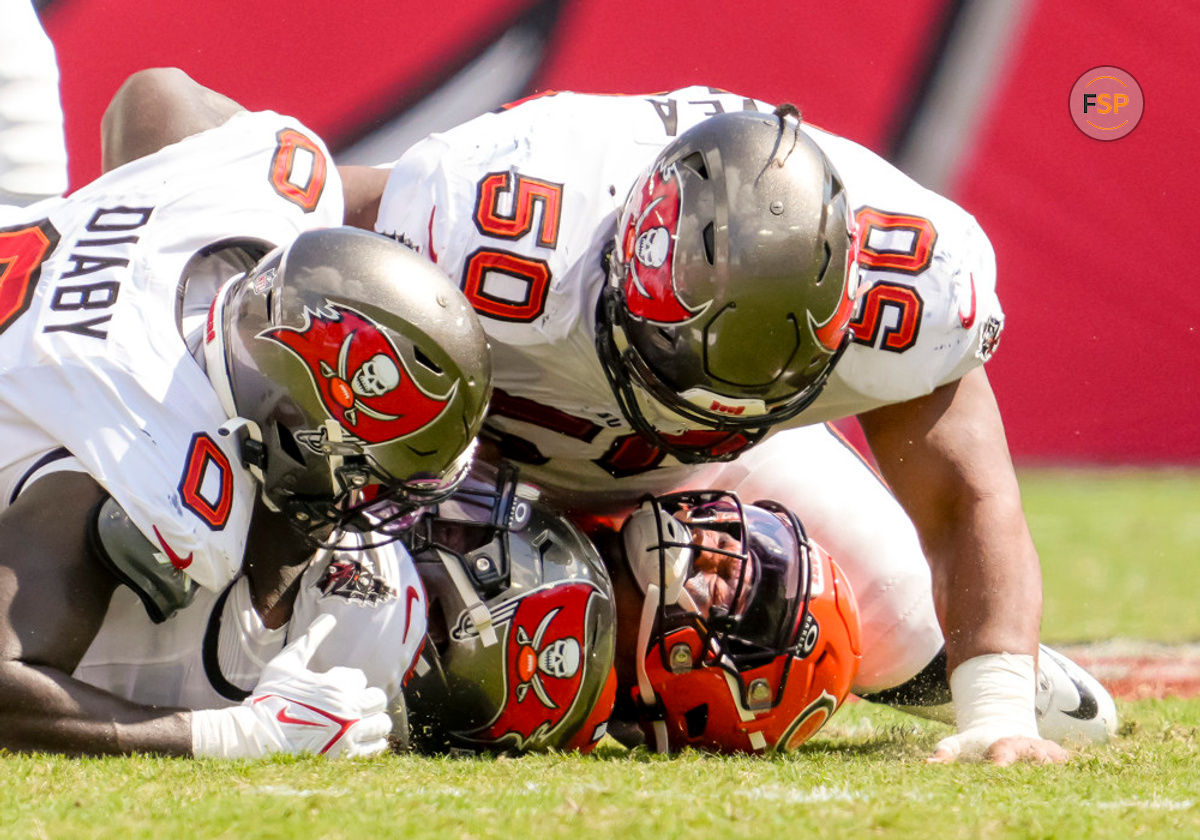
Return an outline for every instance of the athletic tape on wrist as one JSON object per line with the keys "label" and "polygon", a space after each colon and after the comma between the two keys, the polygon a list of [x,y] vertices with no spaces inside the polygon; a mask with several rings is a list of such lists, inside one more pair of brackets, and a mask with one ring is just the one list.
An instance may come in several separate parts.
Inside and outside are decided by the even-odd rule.
{"label": "athletic tape on wrist", "polygon": [[1033,655],[1001,653],[980,655],[967,660],[956,667],[949,678],[958,729],[961,734],[973,730],[1003,733],[1003,737],[1039,737],[1035,713],[1036,669]]}

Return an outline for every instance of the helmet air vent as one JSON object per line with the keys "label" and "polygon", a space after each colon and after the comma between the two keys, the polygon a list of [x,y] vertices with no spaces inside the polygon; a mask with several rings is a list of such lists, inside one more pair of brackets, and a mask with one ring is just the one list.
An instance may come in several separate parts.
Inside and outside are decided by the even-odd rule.
{"label": "helmet air vent", "polygon": [[679,164],[690,169],[698,175],[702,180],[709,180],[709,174],[702,152],[696,151],[679,160]]}
{"label": "helmet air vent", "polygon": [[827,274],[831,260],[831,250],[828,241],[822,241],[823,253],[823,259],[821,267],[817,274],[817,285],[820,285],[824,280]]}
{"label": "helmet air vent", "polygon": [[714,223],[710,221],[704,228],[702,235],[704,250],[706,260],[710,266],[714,266],[714,253],[715,249],[714,240]]}
{"label": "helmet air vent", "polygon": [[415,359],[419,364],[439,375],[444,373],[444,369],[423,352],[419,346],[415,345],[413,347]]}

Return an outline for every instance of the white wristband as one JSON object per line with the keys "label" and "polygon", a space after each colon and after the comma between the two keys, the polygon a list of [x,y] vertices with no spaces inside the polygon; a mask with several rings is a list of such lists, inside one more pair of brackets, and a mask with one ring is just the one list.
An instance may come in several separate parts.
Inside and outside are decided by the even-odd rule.
{"label": "white wristband", "polygon": [[263,727],[252,710],[244,705],[221,709],[195,710],[191,712],[192,732],[192,751],[194,757],[239,758],[258,758],[279,750],[279,745],[264,737]]}
{"label": "white wristband", "polygon": [[991,746],[1003,738],[1039,738],[1035,713],[1035,664],[1031,655],[1001,653],[982,655],[965,661],[956,668],[950,678],[958,732],[938,742],[935,753],[944,759],[973,761],[985,759]]}

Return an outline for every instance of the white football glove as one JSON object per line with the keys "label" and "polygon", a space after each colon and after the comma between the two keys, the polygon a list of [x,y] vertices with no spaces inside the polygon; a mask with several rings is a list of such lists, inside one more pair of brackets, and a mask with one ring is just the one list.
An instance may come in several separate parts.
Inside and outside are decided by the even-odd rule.
{"label": "white football glove", "polygon": [[324,614],[313,621],[304,634],[284,648],[265,667],[254,691],[240,706],[215,710],[192,711],[193,754],[198,757],[255,758],[278,752],[298,753],[302,752],[347,757],[371,755],[385,750],[392,723],[385,711],[387,698],[381,689],[367,686],[366,676],[360,669],[336,666],[323,673],[309,671],[308,664],[315,651],[337,623],[333,615]]}

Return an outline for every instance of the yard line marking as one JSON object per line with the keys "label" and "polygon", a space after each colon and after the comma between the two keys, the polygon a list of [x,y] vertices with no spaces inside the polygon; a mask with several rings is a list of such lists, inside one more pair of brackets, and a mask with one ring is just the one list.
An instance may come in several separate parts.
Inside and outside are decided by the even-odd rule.
{"label": "yard line marking", "polygon": [[1171,696],[1186,698],[1200,697],[1200,644],[1192,643],[1174,645],[1126,639],[1116,639],[1097,643],[1056,646],[1063,653],[1092,674],[1116,697],[1126,700],[1160,698]]}

